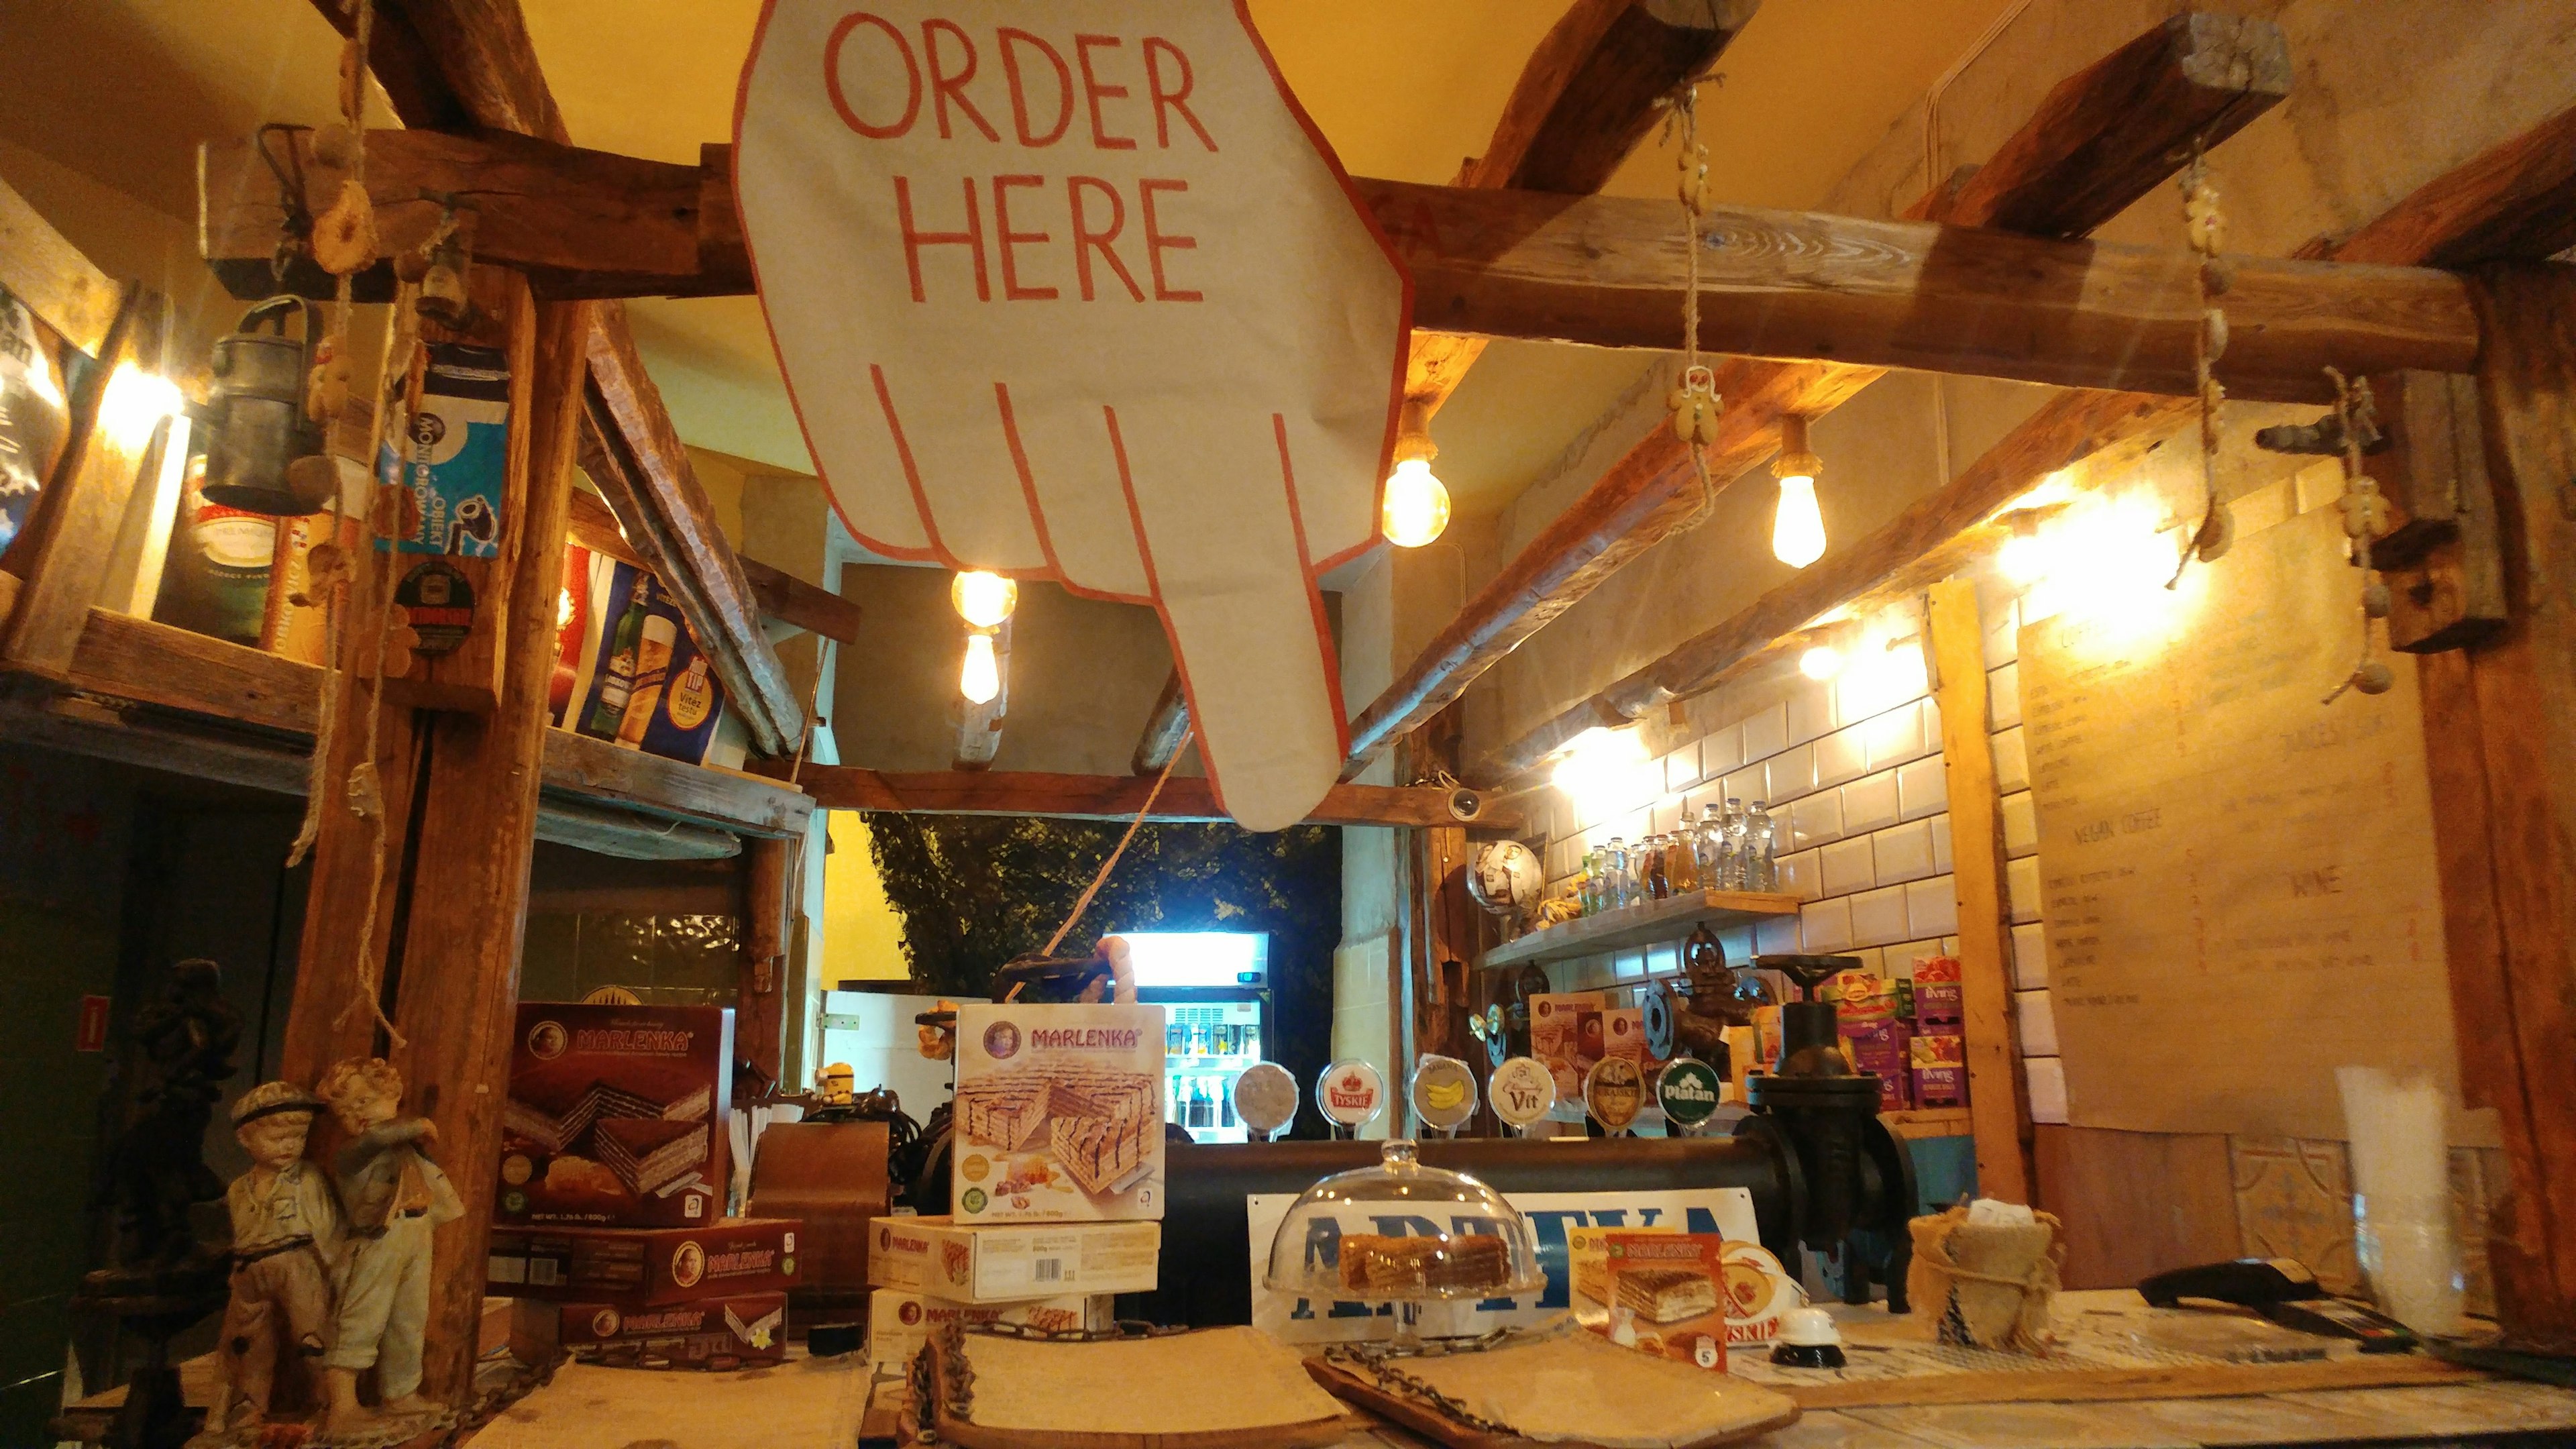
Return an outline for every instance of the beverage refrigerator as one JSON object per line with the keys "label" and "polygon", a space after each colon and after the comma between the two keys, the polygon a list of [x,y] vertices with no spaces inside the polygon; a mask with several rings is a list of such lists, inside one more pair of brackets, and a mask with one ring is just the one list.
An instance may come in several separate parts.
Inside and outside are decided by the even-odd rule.
{"label": "beverage refrigerator", "polygon": [[1247,1130],[1234,1115],[1231,1088],[1240,1072],[1264,1059],[1264,1044],[1273,1038],[1266,933],[1216,932],[1121,932],[1130,945],[1140,1001],[1166,1007],[1166,1120],[1182,1125],[1198,1143],[1240,1143],[1249,1139]]}

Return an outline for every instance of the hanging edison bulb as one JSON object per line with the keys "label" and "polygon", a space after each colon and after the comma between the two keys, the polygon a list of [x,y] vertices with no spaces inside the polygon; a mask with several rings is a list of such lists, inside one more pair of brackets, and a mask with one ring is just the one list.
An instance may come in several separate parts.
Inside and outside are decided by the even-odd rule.
{"label": "hanging edison bulb", "polygon": [[1410,399],[1404,404],[1395,451],[1396,465],[1385,484],[1381,520],[1382,535],[1398,547],[1413,548],[1424,546],[1440,538],[1451,516],[1451,504],[1445,485],[1431,472],[1430,461],[1438,452],[1427,433],[1427,414],[1419,403]]}
{"label": "hanging edison bulb", "polygon": [[963,619],[977,629],[992,630],[1009,618],[1015,610],[1017,598],[1017,582],[1005,576],[985,571],[963,571],[954,576],[951,592],[952,604]]}
{"label": "hanging edison bulb", "polygon": [[986,630],[979,629],[968,634],[960,679],[960,691],[966,700],[977,705],[988,703],[1000,692],[1000,680],[994,635]]}
{"label": "hanging edison bulb", "polygon": [[1808,446],[1808,419],[1793,414],[1782,418],[1782,448],[1772,467],[1780,486],[1772,543],[1776,559],[1801,569],[1819,559],[1826,549],[1826,534],[1815,491],[1815,481],[1821,470],[1821,462]]}

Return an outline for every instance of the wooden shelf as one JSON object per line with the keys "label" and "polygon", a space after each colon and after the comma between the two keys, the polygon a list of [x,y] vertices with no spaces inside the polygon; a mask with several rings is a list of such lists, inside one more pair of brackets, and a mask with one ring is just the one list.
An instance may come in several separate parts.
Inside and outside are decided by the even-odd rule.
{"label": "wooden shelf", "polygon": [[[147,620],[93,608],[85,624],[61,692],[20,689],[0,713],[0,734],[39,745],[283,793],[304,793],[322,674],[315,666]],[[631,858],[715,858],[738,854],[743,836],[778,838],[799,834],[815,802],[802,791],[772,780],[664,759],[563,730],[546,732],[538,838]]]}
{"label": "wooden shelf", "polygon": [[1610,911],[1535,930],[1484,953],[1479,965],[1488,968],[1543,963],[1682,940],[1701,923],[1720,929],[1798,913],[1801,902],[1796,895],[1774,892],[1700,891]]}

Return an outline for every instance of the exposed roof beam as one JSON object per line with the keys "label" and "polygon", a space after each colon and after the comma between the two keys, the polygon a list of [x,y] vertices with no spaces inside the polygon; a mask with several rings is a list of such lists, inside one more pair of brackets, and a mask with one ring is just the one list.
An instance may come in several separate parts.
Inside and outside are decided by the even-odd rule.
{"label": "exposed roof beam", "polygon": [[67,240],[13,188],[0,181],[0,284],[78,350],[93,357],[99,356],[123,298],[123,289]]}
{"label": "exposed roof beam", "polygon": [[[623,477],[637,505],[627,532],[653,559],[728,693],[740,705],[755,748],[773,754],[792,747],[804,734],[804,711],[757,620],[750,585],[718,532],[659,395],[645,372],[620,308],[602,308],[589,351],[588,408],[594,423],[612,426],[630,466]],[[406,124],[426,130],[473,127],[567,145],[569,134],[544,78],[516,0],[376,0],[369,64]],[[350,19],[333,0],[313,0],[318,11],[344,33]],[[588,227],[591,232],[624,234],[627,226]]]}
{"label": "exposed roof beam", "polygon": [[[1922,498],[1866,540],[1811,567],[1747,608],[1541,724],[1471,767],[1470,778],[1497,783],[1529,770],[1592,725],[1621,723],[1666,700],[1688,697],[1764,667],[1796,647],[1795,631],[1833,608],[1869,611],[1948,575],[1985,549],[1990,516],[2053,471],[2081,466],[2116,467],[2128,453],[2188,422],[2195,412],[2190,401],[2130,394],[2071,392],[2052,399],[1945,486]],[[2576,107],[2570,107],[2416,189],[2328,254],[2382,264],[2537,259],[2576,245]]]}
{"label": "exposed roof beam", "polygon": [[[2074,233],[2159,186],[2192,147],[2212,148],[2286,94],[2287,48],[2277,28],[2261,21],[2212,24],[2186,14],[2059,84],[1967,188],[1937,187],[1913,208],[1964,226],[1989,226],[2007,215],[2047,236]],[[1412,666],[1353,722],[1349,777],[1392,739],[1422,724],[1531,634],[1581,599],[1630,560],[1688,524],[1696,511],[1698,482],[1685,449],[1669,429],[1657,428],[1524,548],[1434,639]],[[1735,360],[1719,365],[1718,386],[1727,406],[1706,463],[1712,482],[1722,488],[1776,452],[1779,417],[1828,412],[1882,374],[1872,368]],[[2072,184],[2067,168],[2072,157],[2096,157],[2131,168],[2088,185]],[[2239,93],[2233,101],[2212,98],[2213,86]]]}
{"label": "exposed roof beam", "polygon": [[[899,773],[807,764],[798,782],[820,808],[1125,820],[1143,808],[1154,781],[1133,777],[978,771]],[[1435,786],[1387,787],[1336,784],[1302,823],[1344,826],[1472,826],[1510,832],[1523,827],[1523,815],[1509,804],[1486,804],[1471,818],[1462,819],[1451,807],[1455,792]],[[1176,776],[1164,781],[1149,819],[1160,822],[1224,821],[1230,818],[1217,806],[1212,782],[1202,777]]]}
{"label": "exposed roof beam", "polygon": [[1148,776],[1157,775],[1179,750],[1188,736],[1190,721],[1187,698],[1177,667],[1167,678],[1146,723],[1131,761],[1133,775]]}
{"label": "exposed roof beam", "polygon": [[[763,616],[844,644],[857,644],[862,615],[860,605],[779,569],[746,556],[737,556]],[[622,525],[602,497],[576,490],[572,496],[566,535],[571,543],[640,567],[651,567],[625,536]],[[598,447],[596,439],[588,439],[585,450]]]}

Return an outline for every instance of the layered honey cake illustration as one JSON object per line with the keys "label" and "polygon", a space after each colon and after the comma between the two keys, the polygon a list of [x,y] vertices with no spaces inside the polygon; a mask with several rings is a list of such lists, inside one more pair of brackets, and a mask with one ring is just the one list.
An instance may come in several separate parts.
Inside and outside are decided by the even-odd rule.
{"label": "layered honey cake illustration", "polygon": [[1680,1268],[1631,1268],[1617,1274],[1617,1305],[1633,1310],[1638,1318],[1660,1325],[1716,1313],[1720,1306],[1717,1288],[1706,1273]]}
{"label": "layered honey cake illustration", "polygon": [[697,1176],[707,1163],[710,1137],[703,1125],[659,1119],[613,1118],[600,1120],[594,1128],[595,1154],[636,1195],[658,1194]]}
{"label": "layered honey cake illustration", "polygon": [[966,1084],[957,1091],[957,1116],[968,1141],[1014,1152],[1043,1141],[1055,1160],[1087,1193],[1102,1195],[1144,1163],[1149,1145],[1161,1132],[1158,1084],[1146,1075],[1097,1064],[1059,1062],[1035,1065]]}

